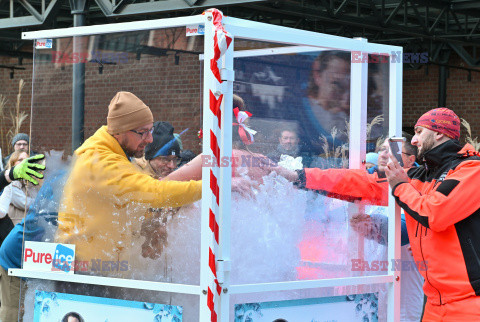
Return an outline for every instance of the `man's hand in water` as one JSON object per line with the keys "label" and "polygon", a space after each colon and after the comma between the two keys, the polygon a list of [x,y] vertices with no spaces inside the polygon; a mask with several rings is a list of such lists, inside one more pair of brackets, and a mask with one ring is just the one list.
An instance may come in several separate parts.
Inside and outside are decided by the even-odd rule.
{"label": "man's hand in water", "polygon": [[358,213],[351,216],[350,220],[350,224],[353,229],[360,234],[364,236],[368,236],[372,233],[373,224],[370,216],[366,214],[362,213]]}
{"label": "man's hand in water", "polygon": [[140,235],[145,237],[146,239],[142,246],[142,256],[146,258],[154,259],[158,259],[161,255],[164,249],[167,244],[167,233],[166,224],[163,219],[164,218],[161,213],[155,212],[151,217],[146,219],[142,224],[141,228]]}

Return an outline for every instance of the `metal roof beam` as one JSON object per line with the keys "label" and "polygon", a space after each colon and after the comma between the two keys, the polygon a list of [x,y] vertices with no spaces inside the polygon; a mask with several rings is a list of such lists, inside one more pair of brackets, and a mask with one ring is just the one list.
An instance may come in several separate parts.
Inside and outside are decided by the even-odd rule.
{"label": "metal roof beam", "polygon": [[480,2],[476,0],[472,1],[461,1],[463,2],[452,1],[451,5],[451,9],[456,11],[457,10],[480,9]]}
{"label": "metal roof beam", "polygon": [[[343,24],[349,26],[353,26],[368,29],[370,32],[375,31],[382,31],[395,33],[395,34],[411,36],[418,39],[427,39],[445,42],[453,42],[466,45],[480,44],[480,42],[469,42],[464,40],[454,39],[447,39],[449,35],[445,34],[437,34],[435,35],[424,32],[416,26],[403,26],[399,25],[393,26],[380,26],[376,18],[369,16],[362,16],[358,17],[351,15],[343,15],[339,18],[331,17],[323,10],[315,9],[311,7],[301,7],[295,6],[295,2],[286,0],[283,4],[281,8],[274,8],[266,6],[262,6],[255,4],[245,4],[242,6],[264,12],[269,12],[284,15],[288,17],[303,17],[308,20],[325,22],[337,24]],[[443,15],[445,8],[444,9],[437,19],[438,20],[430,30],[434,31],[434,28],[438,23]],[[401,4],[405,3],[401,0]]]}
{"label": "metal roof beam", "polygon": [[95,1],[102,11],[107,17],[114,17],[130,15],[145,14],[160,12],[164,12],[180,10],[185,10],[195,8],[204,8],[217,7],[241,4],[251,2],[261,2],[267,0],[221,0],[189,1],[167,0],[161,0],[137,3],[120,3],[119,6],[114,6],[110,0],[95,0]]}
{"label": "metal roof beam", "polygon": [[40,22],[44,21],[43,20],[43,18],[41,14],[26,0],[17,0],[28,12]]}
{"label": "metal roof beam", "polygon": [[57,0],[51,0],[48,6],[43,10],[44,6],[44,2],[42,2],[42,9],[43,13],[41,14],[26,0],[18,0],[19,2],[31,15],[27,16],[15,17],[14,14],[13,0],[10,6],[9,18],[4,18],[0,19],[0,29],[7,29],[23,27],[30,26],[42,25],[46,20],[50,14],[58,5],[59,1]]}

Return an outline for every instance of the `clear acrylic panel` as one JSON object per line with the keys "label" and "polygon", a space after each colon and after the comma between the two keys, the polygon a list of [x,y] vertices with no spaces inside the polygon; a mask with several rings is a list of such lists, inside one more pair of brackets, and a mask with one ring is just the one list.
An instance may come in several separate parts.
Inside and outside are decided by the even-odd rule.
{"label": "clear acrylic panel", "polygon": [[[388,274],[386,227],[388,222],[386,204],[388,197],[388,185],[384,182],[384,188],[376,197],[386,203],[380,206],[376,200],[357,202],[359,191],[352,188],[368,181],[366,169],[343,171],[360,165],[349,165],[349,150],[358,153],[360,146],[350,146],[350,122],[361,122],[350,118],[350,90],[360,81],[351,79],[351,52],[339,51],[324,48],[275,46],[236,38],[235,43],[235,74],[234,91],[241,99],[234,99],[234,108],[251,113],[242,127],[234,123],[232,130],[234,164],[232,172],[234,176],[248,178],[257,183],[251,197],[232,192],[232,205],[231,256],[232,260],[231,283],[236,284],[334,278]],[[388,64],[368,64],[367,120],[366,133],[360,134],[365,140],[366,152],[374,152],[387,136],[388,130]],[[260,163],[265,157],[284,168],[294,171],[315,168],[320,182],[319,188],[303,189],[274,172],[264,171]],[[250,129],[256,131],[251,142]]]}
{"label": "clear acrylic panel", "polygon": [[[95,153],[93,153],[91,168],[73,178],[71,170],[77,159],[72,156],[72,89],[85,81],[84,136],[86,140],[93,136],[107,123],[108,105],[117,92],[126,91],[134,94],[150,107],[155,121],[169,122],[179,137],[175,144],[175,160],[158,161],[132,158],[139,171],[155,170],[154,177],[161,178],[201,152],[200,140],[197,133],[201,127],[201,66],[198,55],[203,52],[203,37],[186,37],[185,28],[168,28],[158,30],[53,39],[53,49],[36,49],[35,54],[32,111],[32,149],[47,154],[47,168],[42,192],[27,217],[25,228],[25,241],[58,242],[76,245],[76,274],[83,274],[179,283],[199,284],[199,265],[186,266],[185,258],[195,258],[195,263],[199,263],[200,225],[200,208],[199,201],[181,208],[170,207],[169,199],[165,200],[165,207],[159,207],[155,199],[162,199],[161,193],[156,198],[146,189],[143,196],[135,191],[129,191],[116,173],[95,169]],[[85,67],[84,76],[73,86],[74,67]],[[159,141],[172,134],[166,127],[159,132]],[[137,146],[140,150],[148,143],[144,140]],[[102,135],[112,141],[113,137],[104,131]],[[96,143],[88,147],[94,151]],[[84,192],[74,196],[79,190]],[[60,210],[60,219],[56,218]]]}

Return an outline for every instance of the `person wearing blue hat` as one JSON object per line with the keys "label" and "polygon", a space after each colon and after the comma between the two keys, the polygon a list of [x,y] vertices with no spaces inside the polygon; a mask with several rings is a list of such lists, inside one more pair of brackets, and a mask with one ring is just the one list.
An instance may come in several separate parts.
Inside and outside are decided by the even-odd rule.
{"label": "person wearing blue hat", "polygon": [[145,153],[144,157],[135,159],[135,163],[145,172],[156,178],[162,178],[173,172],[177,167],[180,161],[180,145],[177,138],[174,135],[174,127],[168,122],[158,121],[154,123],[152,137],[153,135],[153,142],[148,144],[145,148]]}
{"label": "person wearing blue hat", "polygon": [[368,170],[378,165],[378,154],[373,152],[371,152],[366,154],[366,161],[365,166],[367,170]]}

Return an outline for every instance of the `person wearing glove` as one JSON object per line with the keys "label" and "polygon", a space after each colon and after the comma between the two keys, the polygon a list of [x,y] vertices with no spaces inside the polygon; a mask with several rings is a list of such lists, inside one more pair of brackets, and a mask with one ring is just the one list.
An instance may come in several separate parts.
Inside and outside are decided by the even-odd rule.
{"label": "person wearing glove", "polygon": [[38,185],[38,181],[36,179],[43,179],[43,174],[39,173],[38,170],[45,170],[45,166],[36,162],[43,160],[45,156],[42,154],[38,154],[24,160],[19,164],[10,169],[5,170],[0,173],[0,189],[3,189],[13,181],[23,179],[28,181],[35,185]]}

